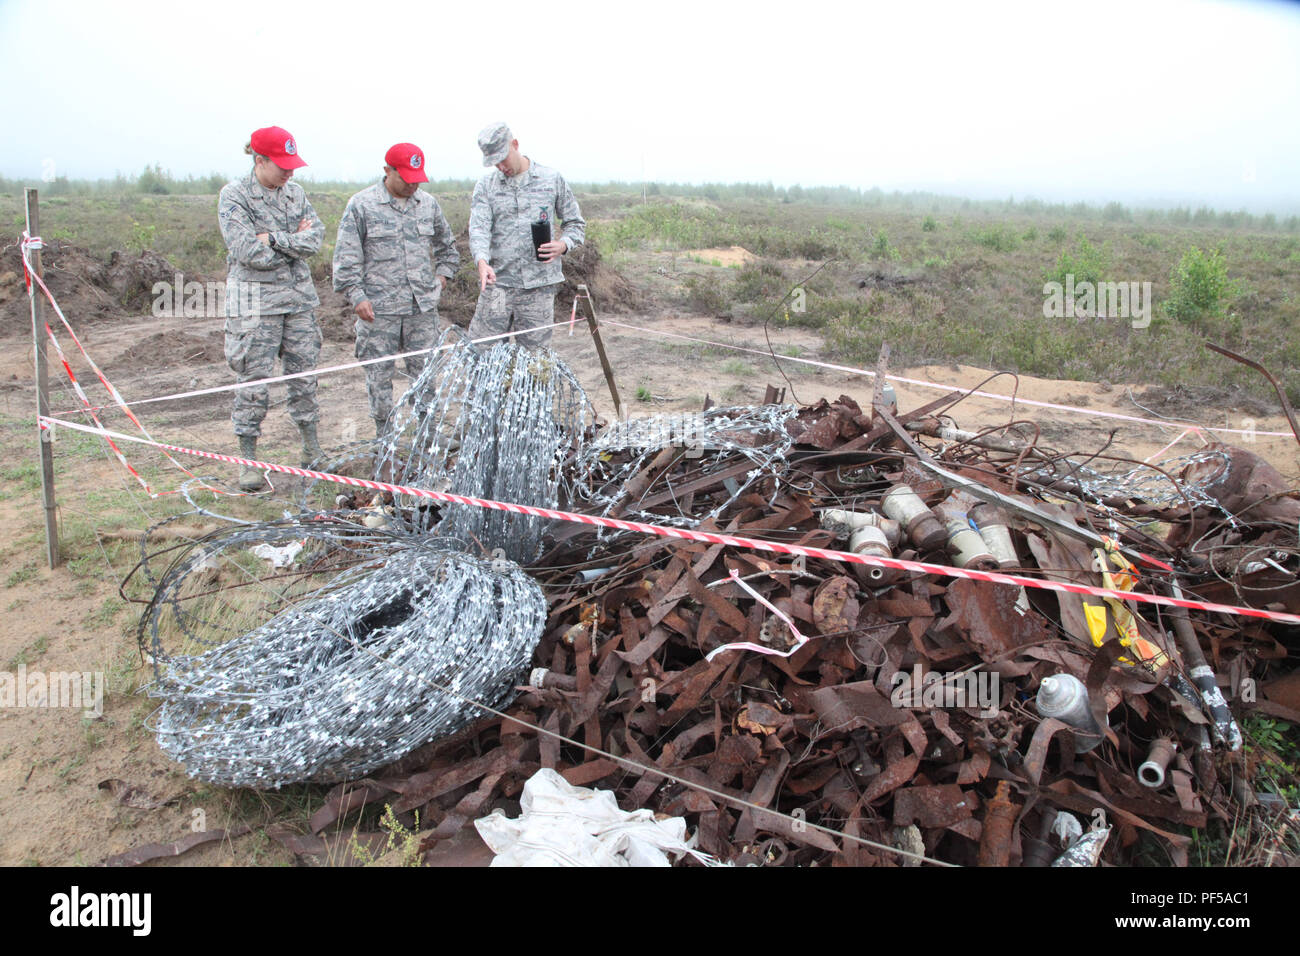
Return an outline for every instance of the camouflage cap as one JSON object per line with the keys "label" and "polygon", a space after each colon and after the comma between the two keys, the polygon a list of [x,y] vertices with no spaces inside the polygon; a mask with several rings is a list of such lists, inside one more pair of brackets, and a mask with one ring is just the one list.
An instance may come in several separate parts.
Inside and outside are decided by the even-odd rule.
{"label": "camouflage cap", "polygon": [[478,144],[484,156],[483,166],[494,166],[503,161],[509,153],[512,142],[514,138],[509,128],[504,122],[493,124],[481,130],[478,136]]}

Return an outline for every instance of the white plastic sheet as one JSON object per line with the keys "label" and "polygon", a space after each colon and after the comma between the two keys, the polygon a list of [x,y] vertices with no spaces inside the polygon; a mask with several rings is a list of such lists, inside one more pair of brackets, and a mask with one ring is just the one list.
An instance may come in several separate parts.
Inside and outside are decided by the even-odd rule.
{"label": "white plastic sheet", "polygon": [[282,547],[276,547],[266,543],[257,544],[250,549],[251,553],[270,562],[273,568],[278,569],[287,567],[293,564],[298,554],[305,545],[305,541],[294,541]]}
{"label": "white plastic sheet", "polygon": [[612,792],[572,786],[557,772],[543,767],[525,784],[521,800],[521,815],[512,821],[500,809],[474,823],[482,839],[496,855],[491,866],[590,866],[611,867],[672,865],[672,860],[688,854],[707,865],[720,865],[716,859],[693,849],[686,837],[686,821],[679,817],[657,820],[650,810],[622,811]]}

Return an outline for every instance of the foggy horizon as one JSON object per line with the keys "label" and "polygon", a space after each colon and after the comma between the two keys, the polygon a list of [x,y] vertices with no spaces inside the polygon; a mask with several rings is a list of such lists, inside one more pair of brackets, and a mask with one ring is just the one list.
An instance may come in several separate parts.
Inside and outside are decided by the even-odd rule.
{"label": "foggy horizon", "polygon": [[[960,5],[908,9],[752,3],[740,9],[669,3],[639,11],[579,2],[564,7],[539,49],[536,31],[510,29],[527,7],[495,5],[489,17],[492,60],[469,39],[484,33],[485,15],[455,8],[406,22],[326,4],[282,17],[257,4],[230,2],[221,13],[152,2],[113,6],[68,0],[0,2],[0,48],[26,96],[6,98],[11,134],[0,146],[0,176],[28,180],[133,178],[156,164],[176,177],[239,176],[249,167],[241,148],[254,128],[277,124],[292,132],[307,163],[302,180],[364,182],[377,178],[387,146],[407,140],[424,148],[431,179],[475,179],[484,172],[475,140],[479,129],[500,118],[510,123],[524,153],[579,183],[763,184],[934,193],[955,198],[1197,208],[1291,215],[1300,204],[1300,7],[1270,0],[1105,2],[1070,12],[1017,1],[979,9]],[[382,46],[393,30],[421,52],[406,58]]]}

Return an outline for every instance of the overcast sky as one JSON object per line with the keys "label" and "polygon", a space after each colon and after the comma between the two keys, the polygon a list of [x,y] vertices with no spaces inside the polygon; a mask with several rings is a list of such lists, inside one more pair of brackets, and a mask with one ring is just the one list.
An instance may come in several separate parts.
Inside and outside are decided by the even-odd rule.
{"label": "overcast sky", "polygon": [[416,17],[402,13],[414,5],[226,0],[199,4],[0,0],[0,58],[10,92],[4,97],[0,173],[15,177],[132,175],[155,161],[176,174],[239,174],[247,165],[241,149],[254,127],[280,124],[296,136],[308,178],[362,180],[378,174],[387,146],[409,140],[425,149],[432,178],[476,177],[482,172],[475,134],[493,119],[509,121],[525,153],[576,181],[746,181],[932,190],[966,196],[1174,202],[1289,212],[1300,210],[1300,5],[1275,2],[1153,2],[888,4],[652,2],[443,3]]}

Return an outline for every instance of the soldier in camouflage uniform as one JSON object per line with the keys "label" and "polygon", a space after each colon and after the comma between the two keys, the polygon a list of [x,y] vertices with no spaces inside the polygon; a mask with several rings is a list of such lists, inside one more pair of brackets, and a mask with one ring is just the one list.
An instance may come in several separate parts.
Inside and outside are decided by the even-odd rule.
{"label": "soldier in camouflage uniform", "polygon": [[[411,143],[394,145],[385,156],[384,179],[350,198],[340,221],[333,260],[333,288],[347,296],[356,314],[356,356],[363,360],[433,347],[438,325],[437,304],[446,281],[454,276],[460,261],[450,227],[435,197],[419,190],[419,183],[428,181],[423,152]],[[393,407],[392,382],[395,362],[379,362],[365,367],[371,417],[375,420],[377,434],[383,435]],[[427,355],[407,356],[406,370],[413,379],[422,371]]]}
{"label": "soldier in camouflage uniform", "polygon": [[[325,229],[300,186],[290,181],[294,169],[304,166],[292,137],[279,126],[256,130],[244,150],[255,158],[249,175],[224,186],[218,204],[220,230],[229,252],[226,295],[225,355],[240,384],[273,376],[277,355],[282,358],[284,375],[314,370],[321,348],[321,333],[313,310],[320,304],[306,260],[320,250]],[[288,380],[288,410],[302,437],[304,467],[322,453],[317,438],[318,409],[315,376]],[[232,418],[242,457],[256,458],[256,444],[268,406],[268,386],[262,385],[236,391]],[[262,473],[243,465],[239,479],[241,490],[256,491],[266,485]]]}
{"label": "soldier in camouflage uniform", "polygon": [[[526,332],[517,336],[519,343],[532,348],[550,345],[555,295],[564,279],[559,257],[584,241],[585,223],[574,195],[559,172],[534,162],[520,153],[518,141],[503,122],[481,130],[478,141],[486,166],[497,167],[478,182],[472,196],[469,235],[471,253],[476,261],[480,280],[480,295],[469,331],[473,338],[513,331]],[[533,225],[545,222],[552,231],[559,222],[563,234],[534,248]]]}

